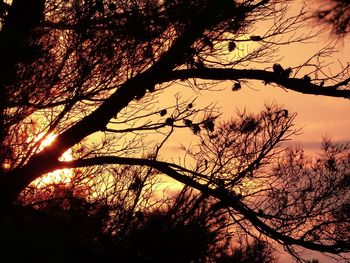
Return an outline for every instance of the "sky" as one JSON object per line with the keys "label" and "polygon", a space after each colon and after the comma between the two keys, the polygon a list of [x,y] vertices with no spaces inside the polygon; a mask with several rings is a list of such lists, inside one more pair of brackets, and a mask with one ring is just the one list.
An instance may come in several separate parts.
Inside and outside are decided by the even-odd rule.
{"label": "sky", "polygon": [[[253,112],[258,112],[264,108],[264,104],[272,102],[283,106],[291,112],[298,113],[294,123],[296,129],[301,129],[299,135],[293,138],[292,144],[302,146],[307,152],[311,154],[320,149],[323,136],[331,139],[336,142],[344,142],[349,141],[350,121],[348,114],[350,111],[350,103],[349,99],[310,95],[303,94],[264,84],[259,81],[250,82],[249,87],[244,85],[242,89],[234,92],[231,89],[233,82],[230,81],[219,84],[218,88],[224,89],[220,92],[210,91],[199,94],[188,92],[180,92],[185,97],[192,98],[197,97],[197,103],[204,105],[215,102],[222,112],[222,119],[228,119],[234,116],[237,109],[241,111],[244,107]],[[285,67],[296,67],[303,63],[319,50],[330,43],[334,42],[337,52],[327,59],[328,64],[326,71],[330,73],[336,73],[350,61],[350,54],[346,51],[350,50],[350,36],[335,41],[334,36],[328,31],[324,32],[307,44],[297,44],[282,46],[278,54],[280,58],[279,63]],[[311,31],[315,32],[324,28],[311,21],[306,27],[299,30],[299,34],[307,33]],[[189,136],[185,137],[180,133],[177,138],[183,143],[190,143],[194,140],[194,136]],[[171,154],[179,150],[176,142],[169,146],[169,150]],[[290,12],[293,13],[298,12],[301,8],[301,1],[299,1]],[[261,28],[257,27],[258,32],[264,32],[265,28]],[[251,48],[248,43],[243,49],[249,50]],[[174,90],[173,94],[179,91]],[[259,64],[255,67],[259,68]]]}
{"label": "sky", "polygon": [[[263,84],[257,81],[251,82],[250,87],[243,85],[242,89],[234,92],[231,90],[232,82],[228,81],[221,84],[217,87],[222,89],[220,92],[208,91],[201,94],[196,94],[189,92],[185,92],[184,97],[191,98],[198,96],[198,104],[206,105],[215,102],[221,110],[223,120],[228,119],[234,116],[237,109],[241,110],[246,107],[249,111],[258,112],[263,109],[265,103],[269,103],[273,102],[279,105],[283,105],[291,112],[296,112],[295,127],[301,130],[300,134],[293,138],[293,144],[300,144],[307,152],[311,154],[320,149],[320,144],[324,136],[330,137],[337,142],[344,142],[349,140],[350,122],[348,115],[350,111],[350,101],[347,99],[302,94]],[[306,45],[297,45],[281,47],[280,55],[281,59],[281,64],[285,66],[297,66],[302,63],[321,47],[335,39],[327,32]],[[340,63],[346,64],[350,59],[348,52],[350,45],[349,38],[337,41],[338,53],[329,58],[329,70],[335,72],[340,69]],[[195,136],[182,133],[178,133],[166,148],[165,159],[183,155],[183,152],[179,151],[180,144],[189,145],[195,140]],[[291,259],[285,254],[281,254],[280,262],[291,262]],[[302,30],[308,31],[315,29],[315,24],[310,23],[310,25]],[[297,4],[290,12],[295,12],[300,10],[301,5]],[[321,255],[309,254],[308,258],[316,257],[321,259]],[[171,91],[174,95],[182,87],[178,87],[178,90],[175,89]],[[265,28],[263,27],[257,29],[263,32]],[[242,46],[248,50],[250,46]],[[271,66],[275,62],[271,61]],[[329,260],[325,261],[320,262],[330,262]]]}
{"label": "sky", "polygon": [[[223,114],[222,119],[228,119],[235,115],[235,110],[246,108],[251,111],[258,112],[263,109],[265,102],[275,102],[280,105],[284,105],[290,112],[296,112],[297,116],[294,122],[296,128],[301,130],[299,135],[295,136],[290,143],[296,145],[300,145],[309,155],[317,154],[321,147],[322,138],[325,137],[331,138],[334,142],[343,142],[350,141],[350,120],[348,117],[350,110],[350,102],[348,99],[302,94],[292,91],[286,90],[276,87],[262,85],[260,82],[254,82],[253,88],[244,87],[239,91],[235,92],[231,91],[232,81],[220,84],[224,90],[219,92],[211,92],[198,97],[198,102],[217,102],[218,107],[221,107]],[[180,143],[187,145],[191,145],[195,140],[195,136],[180,133],[172,144],[168,146],[169,158],[176,160],[176,156],[182,156],[183,152],[179,150]],[[337,262],[321,254],[308,251],[304,251],[303,254],[307,259],[317,258],[320,263],[326,263]],[[294,262],[290,255],[283,252],[283,248],[279,248],[279,262],[284,263]],[[347,58],[346,49],[347,45],[342,45],[340,42],[339,47],[341,48],[340,57]],[[302,52],[299,50],[296,54]]]}
{"label": "sky", "polygon": [[[236,110],[246,108],[251,111],[258,112],[263,109],[265,103],[269,103],[273,102],[279,105],[283,105],[291,112],[296,112],[297,116],[294,123],[296,129],[301,129],[299,135],[294,137],[289,144],[300,145],[309,154],[316,154],[320,150],[323,137],[331,138],[334,142],[345,142],[350,141],[350,120],[348,117],[350,110],[350,103],[349,99],[328,97],[324,96],[308,95],[263,84],[255,80],[250,87],[244,86],[241,90],[234,92],[231,90],[232,82],[225,82],[220,84],[219,88],[224,89],[219,92],[211,92],[209,91],[198,96],[197,102],[202,105],[216,102],[223,113],[221,119],[228,119],[234,116]],[[321,48],[334,40],[334,36],[332,36],[328,30],[324,34],[319,36],[311,43],[303,45],[299,44],[291,46],[282,47],[280,52],[281,60],[281,64],[287,66],[297,66],[301,64]],[[327,71],[335,73],[350,60],[350,37],[339,39],[336,43],[337,52],[327,59],[329,64]],[[168,145],[168,149],[166,158],[175,158],[184,154],[179,149],[179,144],[191,145],[195,139],[195,135],[186,135],[180,133],[175,137],[175,141]],[[336,262],[318,253],[310,252],[304,252],[304,256],[309,259],[316,258],[322,263]],[[281,253],[279,262],[294,262],[290,256],[286,253]],[[310,23],[303,31],[322,29],[317,27],[315,23]],[[300,5],[296,5],[292,11],[299,10]],[[188,93],[187,97],[192,98],[197,95]]]}
{"label": "sky", "polygon": [[[241,108],[246,107],[254,111],[258,111],[263,108],[264,103],[272,101],[282,105],[292,112],[296,112],[297,116],[294,123],[296,128],[302,128],[301,133],[293,139],[292,143],[300,145],[310,154],[315,154],[320,148],[322,137],[327,137],[336,142],[343,142],[350,141],[350,120],[348,117],[350,110],[350,100],[346,99],[302,94],[292,91],[287,91],[279,88],[263,85],[257,82],[253,89],[247,87],[237,92],[230,92],[229,88],[221,95],[220,104],[222,104],[224,113],[232,111],[236,107]],[[291,63],[287,66],[295,66],[302,62],[320,48],[328,43],[332,42],[335,38],[328,31],[318,37],[314,43],[306,45],[301,45],[291,46],[281,49],[282,58],[281,63]],[[348,64],[350,60],[350,37],[348,37],[337,41],[336,46],[339,52],[335,54],[329,60],[330,63],[329,70],[335,72],[340,69],[340,62],[344,65]],[[304,251],[303,256],[308,259],[317,258],[320,263],[330,263],[336,261],[319,253]],[[291,257],[280,248],[279,262],[295,262]],[[311,22],[306,30],[315,27]],[[301,7],[296,6],[295,10]]]}
{"label": "sky", "polygon": [[[342,98],[335,98],[323,96],[309,95],[299,93],[289,90],[284,90],[278,87],[266,86],[256,81],[249,87],[244,87],[240,90],[235,92],[231,91],[232,82],[226,82],[219,85],[225,90],[217,92],[213,91],[201,95],[197,95],[197,103],[203,105],[215,102],[223,114],[220,118],[223,120],[232,118],[237,110],[241,110],[245,108],[249,111],[258,112],[263,109],[265,103],[275,103],[284,107],[290,111],[297,113],[294,123],[296,129],[300,129],[298,135],[293,137],[289,143],[303,147],[306,152],[312,154],[320,150],[322,139],[324,137],[330,138],[335,142],[345,142],[350,140],[349,132],[350,130],[350,120],[347,115],[350,111],[350,100]],[[195,139],[194,135],[186,135],[179,133],[173,143],[167,147],[171,155],[179,151],[179,141],[184,144],[191,144]],[[195,94],[190,94],[187,98],[194,98]]]}
{"label": "sky", "polygon": [[[275,103],[279,105],[283,105],[291,112],[296,112],[297,116],[294,123],[296,128],[301,130],[299,135],[294,137],[292,143],[297,144],[304,148],[310,154],[314,153],[320,149],[322,137],[326,136],[331,138],[336,142],[344,142],[349,140],[350,122],[348,115],[350,111],[350,101],[347,99],[302,94],[292,91],[268,85],[265,85],[258,81],[252,81],[250,87],[244,85],[241,90],[233,92],[231,89],[232,85],[232,81],[228,81],[220,84],[217,88],[222,89],[220,92],[209,91],[198,94],[188,91],[182,93],[183,87],[172,88],[164,94],[167,99],[166,104],[174,101],[174,94],[180,91],[184,99],[190,100],[197,97],[197,105],[207,105],[215,102],[223,114],[221,117],[223,120],[232,118],[237,110],[241,110],[246,107],[249,111],[258,112],[263,109],[265,103]],[[334,40],[328,31],[318,37],[311,43],[303,45],[298,44],[281,47],[280,54],[280,63],[286,67],[290,66],[292,67],[300,65],[322,47]],[[195,141],[196,136],[187,131],[186,133],[179,131],[174,137],[166,146],[161,158],[168,160],[172,158],[176,161],[183,156],[184,152],[180,150],[180,144],[189,145]],[[329,58],[329,70],[335,72],[340,69],[340,63],[346,64],[350,59],[348,52],[349,48],[350,39],[344,39],[337,42],[338,53]],[[328,259],[324,259],[320,254],[310,253],[305,256],[310,259],[314,257],[320,259],[320,263],[327,262],[332,262]],[[288,263],[294,261],[285,253],[280,253],[280,262]],[[299,30],[307,32],[320,29],[315,27],[315,24],[310,23],[307,27]],[[290,12],[297,12],[302,7],[299,3]],[[266,29],[262,27],[257,29],[262,32]],[[250,46],[242,46],[248,50]],[[270,70],[274,62],[275,61],[271,61]],[[161,102],[158,107],[162,107]]]}

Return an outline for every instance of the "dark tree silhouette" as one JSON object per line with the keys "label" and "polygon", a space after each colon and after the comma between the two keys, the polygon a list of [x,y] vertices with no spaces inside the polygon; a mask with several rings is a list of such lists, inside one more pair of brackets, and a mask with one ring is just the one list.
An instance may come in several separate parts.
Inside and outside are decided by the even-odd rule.
{"label": "dark tree silhouette", "polygon": [[[298,247],[337,254],[349,251],[349,222],[346,216],[349,202],[348,191],[348,146],[325,142],[324,155],[316,160],[309,160],[298,150],[284,151],[279,145],[295,133],[292,122],[296,115],[281,107],[271,105],[259,114],[239,113],[238,118],[227,122],[219,121],[219,111],[215,106],[199,107],[194,100],[177,96],[171,106],[166,91],[174,89],[190,89],[200,93],[215,90],[214,84],[226,80],[234,82],[233,90],[243,89],[246,83],[257,81],[302,93],[349,99],[349,66],[332,76],[324,71],[325,59],[333,54],[329,45],[300,66],[286,65],[274,59],[279,46],[306,42],[319,34],[297,34],[307,21],[304,10],[291,17],[287,11],[292,1],[266,0],[207,0],[203,1],[189,0],[164,1],[150,0],[125,1],[71,0],[13,0],[10,6],[1,1],[0,62],[0,144],[0,202],[3,213],[21,198],[30,202],[33,181],[53,171],[70,168],[86,187],[94,193],[116,192],[115,198],[134,211],[138,202],[123,202],[132,195],[138,195],[151,175],[168,176],[214,200],[235,226],[254,236],[258,233],[277,241],[293,252]],[[179,129],[196,137],[198,144],[187,150],[185,157],[177,162],[163,160],[165,146]],[[265,33],[252,32],[256,22],[275,21]],[[240,54],[241,43],[253,43],[257,47],[244,54]],[[62,157],[68,150],[73,160],[68,161]],[[48,146],[44,142],[53,135],[56,139]],[[131,214],[125,213],[128,222],[132,221]],[[128,187],[115,190],[118,184]],[[139,174],[136,166],[146,170]]]}
{"label": "dark tree silhouette", "polygon": [[[109,262],[236,262],[244,263],[253,262],[275,262],[272,247],[262,240],[257,240],[233,247],[231,243],[237,235],[236,231],[230,229],[231,223],[228,216],[218,209],[218,204],[211,198],[185,187],[170,198],[155,203],[147,193],[147,186],[144,187],[142,194],[132,194],[127,198],[121,199],[120,194],[122,188],[127,189],[128,185],[119,184],[117,192],[110,191],[92,200],[88,200],[88,195],[82,194],[78,178],[73,179],[74,185],[47,185],[44,192],[34,188],[23,195],[21,206],[17,206],[1,223],[2,230],[1,249],[2,256],[8,256],[17,261],[31,259],[39,261],[54,262],[61,260],[68,262],[84,262],[88,261]],[[137,202],[136,208],[129,204]]]}
{"label": "dark tree silhouette", "polygon": [[271,248],[268,243],[265,242],[260,240],[254,240],[252,243],[248,243],[248,244],[238,249],[234,250],[232,254],[223,256],[218,262],[223,263],[227,262],[248,263],[271,263],[276,262],[276,258],[273,254],[274,251]]}
{"label": "dark tree silhouette", "polygon": [[332,29],[332,30],[336,35],[341,36],[347,35],[350,31],[350,2],[347,0],[329,0],[323,2],[321,8],[317,11],[316,15],[318,20],[329,25]]}

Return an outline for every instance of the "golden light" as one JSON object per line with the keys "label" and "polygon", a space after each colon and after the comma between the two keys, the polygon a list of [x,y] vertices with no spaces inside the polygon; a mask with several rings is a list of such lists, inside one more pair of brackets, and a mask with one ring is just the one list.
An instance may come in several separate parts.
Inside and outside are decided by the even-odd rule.
{"label": "golden light", "polygon": [[[40,188],[42,188],[48,185],[55,184],[67,184],[71,182],[73,176],[73,172],[72,169],[61,169],[63,170],[58,170],[50,173],[33,181],[31,185]],[[52,134],[50,134],[44,139],[40,145],[39,149],[44,149],[45,147],[49,147],[54,141],[56,139],[56,135]],[[73,159],[72,155],[72,151],[73,150],[69,149],[62,155],[60,159],[64,161],[70,161]],[[42,134],[40,137],[39,135],[37,140],[41,140]]]}

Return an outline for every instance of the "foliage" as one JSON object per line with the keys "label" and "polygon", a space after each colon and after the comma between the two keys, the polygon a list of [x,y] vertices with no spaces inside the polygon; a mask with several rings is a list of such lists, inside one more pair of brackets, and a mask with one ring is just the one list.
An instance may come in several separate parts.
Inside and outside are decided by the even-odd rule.
{"label": "foliage", "polygon": [[[338,98],[349,98],[349,66],[342,66],[340,71],[332,75],[327,67],[327,60],[336,52],[330,44],[305,61],[290,66],[277,55],[280,46],[306,43],[318,36],[319,32],[305,33],[304,27],[311,19],[304,8],[295,14],[288,12],[294,1],[266,0],[178,0],[174,1],[142,0],[59,0],[13,0],[11,5],[0,1],[0,127],[0,203],[4,218],[16,202],[54,211],[48,206],[61,207],[56,217],[79,222],[79,226],[93,229],[89,218],[99,218],[112,236],[117,233],[127,240],[133,239],[146,245],[147,236],[138,235],[139,230],[152,231],[159,226],[157,219],[171,226],[170,232],[159,231],[158,240],[183,238],[194,232],[206,241],[195,248],[182,254],[188,260],[194,257],[205,258],[201,253],[212,246],[220,247],[207,224],[210,207],[216,206],[215,213],[220,213],[231,228],[254,238],[262,235],[280,243],[293,254],[298,247],[336,254],[349,252],[348,189],[349,146],[325,141],[322,155],[314,160],[306,157],[300,149],[284,149],[281,144],[297,132],[292,126],[295,114],[278,105],[267,105],[261,113],[240,112],[230,120],[220,119],[221,111],[214,103],[204,106],[199,100],[186,95],[190,91],[202,96],[214,91],[219,94],[222,89],[215,86],[223,81],[230,81],[233,93],[260,82],[305,94],[323,95]],[[167,175],[194,191],[180,205],[179,211],[152,209],[156,182]],[[178,132],[193,138],[191,146],[183,146],[183,156],[179,159],[164,157]],[[36,181],[49,173],[70,168],[68,182],[42,187]],[[187,201],[197,195],[205,200],[187,214]],[[144,224],[139,224],[134,217],[139,210],[152,217]],[[265,32],[255,31],[261,23],[270,23]],[[209,217],[215,227],[220,227],[219,217]],[[74,208],[74,220],[63,212]],[[247,52],[241,52],[244,44],[252,46]],[[73,191],[65,189],[65,184],[74,184]],[[173,89],[179,92],[174,99],[169,94]],[[51,196],[50,203],[37,201]],[[140,252],[144,260],[151,252]],[[165,195],[162,203],[166,204],[170,196]],[[110,236],[109,244],[118,241]],[[46,140],[54,138],[49,146]]]}
{"label": "foliage", "polygon": [[[36,196],[35,201],[23,203],[14,210],[12,214],[2,220],[2,255],[10,255],[12,260],[26,260],[30,258],[37,261],[54,262],[61,260],[68,262],[84,262],[88,261],[111,262],[210,262],[252,262],[252,258],[260,262],[273,262],[272,249],[268,244],[262,241],[255,241],[239,247],[232,248],[233,232],[229,228],[230,223],[227,216],[218,210],[212,201],[186,187],[172,197],[148,208],[144,207],[136,211],[126,210],[127,205],[121,206],[112,202],[106,203],[107,199],[96,199],[88,201],[85,197],[79,196],[80,191],[66,185],[56,188],[46,195]],[[139,202],[148,195],[143,194],[137,198]],[[110,193],[110,201],[115,193]],[[13,255],[15,249],[18,252]]]}
{"label": "foliage", "polygon": [[350,29],[350,2],[346,0],[331,0],[326,2],[326,4],[323,4],[322,8],[317,12],[317,16],[318,20],[331,26],[333,31],[336,35],[343,36],[348,34]]}

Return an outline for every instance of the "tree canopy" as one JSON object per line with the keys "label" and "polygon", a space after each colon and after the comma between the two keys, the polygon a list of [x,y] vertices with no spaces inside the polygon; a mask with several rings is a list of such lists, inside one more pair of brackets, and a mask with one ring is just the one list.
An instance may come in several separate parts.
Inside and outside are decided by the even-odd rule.
{"label": "tree canopy", "polygon": [[[0,201],[4,211],[19,200],[27,203],[34,186],[32,182],[55,170],[72,169],[70,175],[98,193],[118,192],[117,197],[121,198],[125,192],[134,193],[155,178],[167,176],[197,191],[227,215],[232,224],[253,236],[261,234],[283,245],[292,253],[298,247],[340,255],[350,251],[349,191],[349,146],[324,140],[323,153],[315,158],[305,155],[302,149],[284,149],[281,144],[298,131],[293,125],[295,114],[278,105],[270,104],[260,113],[240,112],[229,120],[220,119],[221,112],[214,104],[202,106],[194,99],[186,98],[186,90],[194,91],[199,95],[209,91],[220,93],[215,84],[231,80],[232,92],[258,82],[305,94],[328,96],[337,99],[349,98],[349,66],[342,66],[340,71],[332,74],[327,71],[327,60],[334,52],[334,46],[326,46],[309,59],[295,66],[283,63],[276,55],[281,46],[308,42],[318,35],[319,31],[300,34],[298,30],[310,21],[307,7],[301,8],[296,14],[289,11],[294,1],[266,0],[174,0],[117,0],[13,0],[11,4],[1,0],[0,11],[0,124],[2,128],[0,136]],[[184,146],[184,157],[179,160],[164,160],[164,147],[179,130],[197,137],[191,147]],[[241,43],[254,43],[252,50],[242,52]],[[178,96],[171,98],[166,94],[170,90],[178,90]],[[256,31],[260,22],[266,30]],[[55,139],[48,145],[44,142],[51,138]],[[70,158],[63,158],[68,151]]]}
{"label": "tree canopy", "polygon": [[331,28],[334,33],[339,36],[344,36],[348,34],[350,29],[350,5],[349,1],[345,0],[329,0],[322,4],[316,14],[319,21],[328,24]]}

